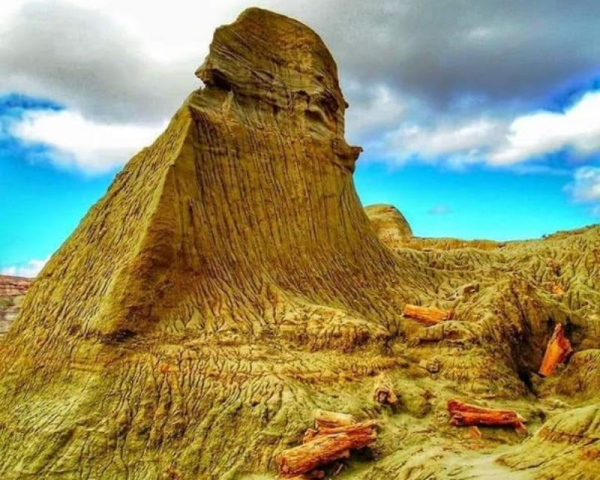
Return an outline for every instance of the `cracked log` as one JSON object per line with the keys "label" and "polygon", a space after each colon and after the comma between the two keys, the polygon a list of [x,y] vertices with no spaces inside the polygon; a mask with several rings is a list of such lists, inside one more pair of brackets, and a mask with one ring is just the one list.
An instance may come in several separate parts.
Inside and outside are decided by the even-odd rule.
{"label": "cracked log", "polygon": [[339,459],[348,458],[351,450],[356,450],[370,445],[376,439],[376,421],[367,421],[347,426],[320,429],[312,438],[301,445],[283,451],[276,459],[279,472],[282,476],[287,477],[305,474]]}
{"label": "cracked log", "polygon": [[570,341],[565,335],[563,324],[557,324],[550,340],[548,344],[538,373],[543,376],[549,376],[553,374],[559,364],[565,363],[565,361],[573,351]]}
{"label": "cracked log", "polygon": [[432,307],[425,307],[408,304],[404,307],[403,316],[417,320],[428,325],[434,325],[453,318],[453,312]]}
{"label": "cracked log", "polygon": [[469,427],[476,426],[505,426],[514,428],[518,430],[525,430],[525,419],[516,412],[511,410],[493,409],[474,405],[461,402],[457,400],[449,400],[447,406],[448,411],[450,414],[450,424],[454,426],[465,426]]}

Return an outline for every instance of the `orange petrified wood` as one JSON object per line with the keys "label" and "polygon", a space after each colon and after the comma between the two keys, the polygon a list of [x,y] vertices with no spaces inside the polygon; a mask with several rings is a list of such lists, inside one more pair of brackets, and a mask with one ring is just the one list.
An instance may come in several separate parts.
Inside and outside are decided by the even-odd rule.
{"label": "orange petrified wood", "polygon": [[547,376],[553,374],[559,364],[563,363],[573,351],[570,342],[564,333],[564,328],[562,324],[557,324],[553,334],[547,346],[539,372],[540,375]]}
{"label": "orange petrified wood", "polygon": [[524,423],[525,419],[516,412],[511,410],[492,409],[464,403],[457,400],[449,400],[447,406],[449,412],[451,417],[450,421],[451,425],[458,426],[506,426],[521,430],[525,429]]}
{"label": "orange petrified wood", "polygon": [[417,320],[429,325],[434,325],[453,318],[453,312],[432,307],[425,307],[408,304],[404,307],[403,316]]}
{"label": "orange petrified wood", "polygon": [[314,414],[315,426],[314,428],[309,428],[305,433],[303,439],[303,443],[306,443],[312,440],[324,432],[335,432],[335,429],[342,427],[346,427],[358,423],[352,415],[324,410],[316,410]]}
{"label": "orange petrified wood", "polygon": [[326,428],[315,431],[313,436],[303,444],[283,451],[276,459],[279,471],[282,476],[288,477],[307,473],[336,460],[349,457],[350,451],[362,448],[371,444],[376,439],[376,421],[368,421],[342,427]]}

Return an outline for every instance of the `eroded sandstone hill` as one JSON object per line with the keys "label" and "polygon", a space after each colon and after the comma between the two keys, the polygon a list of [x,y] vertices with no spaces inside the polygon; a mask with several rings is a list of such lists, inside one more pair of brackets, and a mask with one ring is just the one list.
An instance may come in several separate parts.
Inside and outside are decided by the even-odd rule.
{"label": "eroded sandstone hill", "polygon": [[[155,143],[135,156],[35,281],[12,329],[1,344],[0,387],[0,478],[205,479],[276,478],[275,455],[300,442],[317,408],[353,414],[358,419],[376,419],[380,433],[369,457],[348,459],[338,478],[383,479],[552,478],[593,479],[600,468],[600,394],[598,390],[600,354],[599,228],[559,234],[540,242],[503,243],[416,239],[399,212],[388,209],[362,211],[351,177],[360,150],[344,141],[344,102],[333,59],[319,36],[299,22],[264,10],[250,8],[235,23],[217,29],[207,59],[197,73],[205,86],[191,94]],[[463,430],[449,425],[444,403],[453,397],[498,407],[515,408],[527,419],[530,436],[504,429],[484,429],[480,439],[472,439]],[[575,351],[566,368],[545,380],[536,374],[555,324],[562,323]],[[406,303],[453,310],[453,319],[428,327],[401,315]],[[383,372],[401,399],[393,408],[373,400],[373,385]]]}
{"label": "eroded sandstone hill", "polygon": [[27,278],[11,276],[0,275],[0,336],[5,334],[14,320],[17,316],[26,292],[31,284],[31,280]]}

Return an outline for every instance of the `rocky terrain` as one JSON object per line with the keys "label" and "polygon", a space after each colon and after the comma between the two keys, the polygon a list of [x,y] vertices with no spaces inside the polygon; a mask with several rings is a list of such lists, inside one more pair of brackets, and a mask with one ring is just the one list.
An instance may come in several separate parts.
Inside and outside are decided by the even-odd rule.
{"label": "rocky terrain", "polygon": [[6,333],[11,324],[17,316],[23,301],[25,294],[30,286],[31,280],[26,278],[10,276],[0,275],[0,337]]}
{"label": "rocky terrain", "polygon": [[[259,9],[251,9],[215,32],[209,55],[196,73],[205,85],[190,94],[157,141],[134,157],[40,274],[25,299],[22,312],[0,345],[0,399],[0,478],[121,479],[275,479],[281,473],[298,479],[334,475],[341,479],[596,479],[600,466],[600,227],[558,233],[540,241],[506,243],[415,238],[399,210],[385,205],[362,209],[351,179],[361,148],[349,146],[344,139],[344,102],[334,60],[318,35],[297,21]],[[290,473],[301,458],[288,452],[304,442],[306,452],[350,439],[330,425],[313,431],[316,411],[339,412],[344,431],[362,429],[361,449],[339,450],[335,461],[298,475]],[[470,412],[448,416],[449,399],[510,411],[504,426],[460,427]],[[549,376],[537,374],[558,324],[573,350]],[[427,324],[407,313],[411,311],[449,312]]]}

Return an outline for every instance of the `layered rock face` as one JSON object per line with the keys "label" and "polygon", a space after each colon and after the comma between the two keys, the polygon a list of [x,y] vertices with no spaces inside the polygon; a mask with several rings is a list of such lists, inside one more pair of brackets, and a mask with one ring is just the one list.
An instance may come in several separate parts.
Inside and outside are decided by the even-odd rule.
{"label": "layered rock face", "polygon": [[24,297],[32,281],[26,278],[0,275],[0,336],[4,335],[9,330],[10,326],[19,313]]}
{"label": "layered rock face", "polygon": [[9,297],[20,296],[25,295],[31,283],[31,279],[20,277],[0,275],[0,297]]}
{"label": "layered rock face", "polygon": [[[447,466],[468,454],[468,447],[438,413],[446,399],[457,394],[522,406],[533,428],[541,425],[541,411],[555,404],[534,403],[532,392],[550,397],[561,395],[555,383],[534,377],[546,343],[558,321],[565,324],[579,359],[558,374],[575,383],[578,404],[591,404],[598,399],[583,366],[598,348],[598,228],[533,243],[501,245],[439,242],[414,238],[399,211],[362,210],[351,178],[360,149],[344,141],[344,102],[333,59],[318,35],[297,21],[259,9],[249,9],[235,23],[217,29],[207,58],[197,74],[206,85],[189,96],[158,140],[135,156],[41,273],[26,298],[22,313],[0,347],[0,395],[6,406],[0,413],[0,478],[207,479],[274,478],[276,453],[299,442],[316,408],[349,413],[360,419],[377,419],[381,432],[374,450],[380,460],[365,464],[349,464],[344,478],[446,478]],[[408,302],[454,310],[456,319],[428,328],[401,316]],[[399,409],[384,408],[371,399],[375,375],[383,372],[402,397]],[[510,457],[492,467],[502,474],[533,471],[523,458]],[[477,464],[464,461],[451,478],[473,478]],[[516,433],[504,432],[485,441],[517,443]],[[599,461],[592,458],[579,478],[590,478]],[[563,285],[560,298],[551,292],[555,283]]]}

